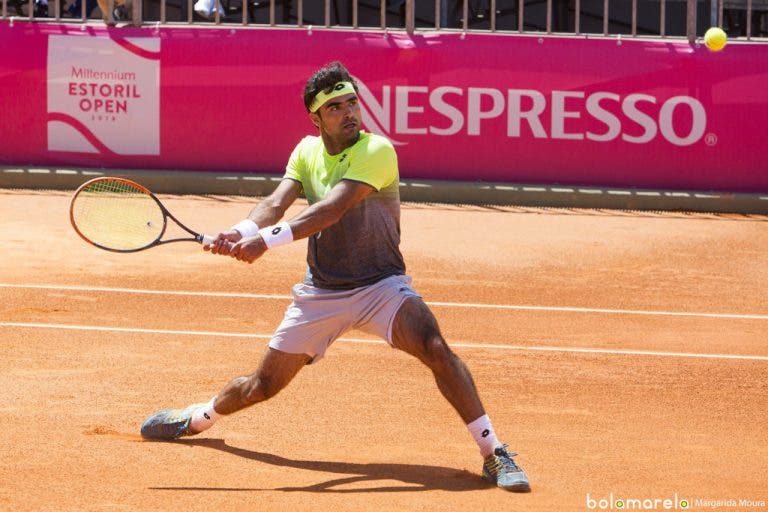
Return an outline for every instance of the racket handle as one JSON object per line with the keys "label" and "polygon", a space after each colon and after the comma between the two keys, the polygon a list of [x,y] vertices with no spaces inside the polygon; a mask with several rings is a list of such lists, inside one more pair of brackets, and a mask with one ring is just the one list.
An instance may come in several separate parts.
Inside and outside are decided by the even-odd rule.
{"label": "racket handle", "polygon": [[204,245],[209,245],[213,243],[215,239],[215,237],[203,234],[202,236],[201,243]]}

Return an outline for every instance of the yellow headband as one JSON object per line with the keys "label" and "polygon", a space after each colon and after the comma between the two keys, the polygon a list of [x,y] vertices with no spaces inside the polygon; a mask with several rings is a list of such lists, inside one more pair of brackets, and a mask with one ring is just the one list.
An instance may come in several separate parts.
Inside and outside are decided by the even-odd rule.
{"label": "yellow headband", "polygon": [[310,112],[315,112],[324,104],[331,99],[348,94],[357,94],[351,82],[338,82],[333,87],[330,93],[326,93],[324,90],[319,92],[315,97],[310,106]]}

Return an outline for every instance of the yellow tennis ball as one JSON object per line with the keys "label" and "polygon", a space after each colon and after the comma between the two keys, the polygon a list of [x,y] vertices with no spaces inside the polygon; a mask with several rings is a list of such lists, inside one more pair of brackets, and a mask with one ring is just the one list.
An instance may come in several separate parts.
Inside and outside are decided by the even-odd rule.
{"label": "yellow tennis ball", "polygon": [[705,44],[709,50],[714,51],[719,51],[723,49],[726,45],[727,41],[727,37],[725,32],[721,28],[717,27],[712,27],[707,30],[704,36],[704,40]]}

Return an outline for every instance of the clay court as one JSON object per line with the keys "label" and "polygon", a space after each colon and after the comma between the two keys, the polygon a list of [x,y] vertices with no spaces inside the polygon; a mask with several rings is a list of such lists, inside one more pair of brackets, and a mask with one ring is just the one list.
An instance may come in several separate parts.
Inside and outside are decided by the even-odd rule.
{"label": "clay court", "polygon": [[[269,252],[252,266],[208,254],[195,244],[173,244],[134,254],[111,254],[86,245],[68,225],[69,192],[0,191],[0,236],[4,239],[0,272],[1,387],[3,400],[0,510],[265,510],[360,511],[432,510],[589,511],[589,499],[668,499],[694,507],[696,500],[749,500],[727,510],[763,510],[768,499],[768,342],[768,218],[760,216],[404,204],[402,249],[416,288],[432,306],[451,345],[470,367],[497,431],[529,474],[533,492],[520,495],[487,486],[480,477],[481,459],[468,432],[419,362],[361,333],[351,331],[333,345],[322,362],[306,368],[277,398],[225,419],[200,436],[171,443],[142,441],[137,431],[144,418],[155,410],[209,400],[230,378],[253,371],[287,304],[290,286],[303,276],[305,241]],[[193,228],[212,234],[244,217],[254,198],[162,195],[168,209]]]}

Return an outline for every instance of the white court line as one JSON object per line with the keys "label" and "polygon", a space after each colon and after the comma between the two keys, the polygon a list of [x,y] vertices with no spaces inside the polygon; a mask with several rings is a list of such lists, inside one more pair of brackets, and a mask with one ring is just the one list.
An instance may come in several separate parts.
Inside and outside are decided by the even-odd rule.
{"label": "white court line", "polygon": [[54,285],[12,284],[0,283],[0,288],[48,289],[53,290],[73,291],[96,292],[119,293],[139,294],[193,296],[212,297],[248,298],[278,300],[289,300],[293,297],[289,295],[219,292],[178,291],[172,290],[156,290],[125,288],[74,286]]}
{"label": "white court line", "polygon": [[[597,308],[545,306],[498,304],[474,303],[462,303],[430,301],[426,303],[433,306],[446,307],[486,309],[498,309],[532,311],[569,312],[599,314],[611,314],[657,316],[688,317],[711,318],[749,320],[768,320],[768,315],[752,314],[664,311]],[[0,288],[15,288],[61,290],[74,291],[166,295],[241,298],[277,300],[291,300],[290,295],[219,292],[160,290],[154,290],[127,288],[96,287],[51,285],[14,284],[0,283]]]}
{"label": "white court line", "polygon": [[[627,355],[713,359],[768,361],[768,356],[693,353],[652,351],[567,347],[528,346],[474,343],[449,343],[452,348],[476,348],[502,350],[577,353],[617,355]],[[10,327],[40,329],[54,329],[111,332],[139,333],[198,336],[270,339],[272,335],[262,334],[239,333],[153,329],[79,325],[30,323],[6,322],[0,322],[0,327]],[[348,338],[339,338],[338,341],[344,342],[370,344],[384,344],[384,341],[370,339]]]}

